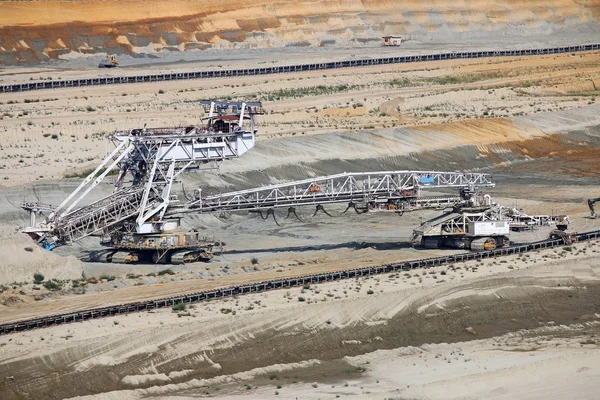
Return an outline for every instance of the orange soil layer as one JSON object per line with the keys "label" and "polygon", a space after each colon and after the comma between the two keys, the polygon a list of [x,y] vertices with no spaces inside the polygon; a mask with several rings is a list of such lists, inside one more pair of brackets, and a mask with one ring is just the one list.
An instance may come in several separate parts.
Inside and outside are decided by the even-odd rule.
{"label": "orange soil layer", "polygon": [[[429,14],[433,12],[440,13],[448,22],[457,24],[480,22],[485,19],[495,22],[514,22],[539,19],[549,21],[554,21],[588,11],[586,18],[598,18],[600,14],[600,0],[534,0],[526,2],[479,0],[460,2],[444,0],[434,0],[426,2],[419,0],[408,0],[401,2],[374,0],[361,1],[355,0],[341,2],[328,0],[301,2],[286,0],[273,1],[257,0],[250,3],[245,1],[211,2],[195,0],[175,0],[167,2],[156,0],[141,1],[137,0],[83,0],[79,1],[10,2],[3,2],[0,24],[9,26],[34,25],[47,25],[77,21],[89,23],[116,22],[128,22],[142,20],[181,18],[193,16],[214,16],[206,18],[206,22],[230,20],[233,25],[239,19],[246,20],[264,18],[268,16],[276,18],[290,17],[298,22],[301,17],[313,15],[325,15],[332,12],[338,13],[386,11],[396,14],[412,15],[425,24],[432,23]],[[233,26],[220,26],[229,29]]]}
{"label": "orange soil layer", "polygon": [[176,0],[170,1],[108,0],[93,1],[1,2],[0,27],[0,63],[23,62],[54,58],[71,51],[83,53],[104,52],[130,53],[147,52],[163,49],[180,50],[247,41],[257,47],[279,46],[288,42],[303,42],[319,46],[324,38],[338,41],[362,39],[377,39],[380,34],[402,34],[435,32],[445,28],[455,32],[476,31],[491,33],[514,26],[525,26],[533,31],[548,24],[558,28],[573,27],[600,20],[600,0],[538,0],[526,2],[479,0],[464,2],[441,0],[425,2],[414,0],[399,2],[366,0],[338,1],[323,0],[307,2],[258,0],[250,3],[241,1],[211,2],[192,0]]}

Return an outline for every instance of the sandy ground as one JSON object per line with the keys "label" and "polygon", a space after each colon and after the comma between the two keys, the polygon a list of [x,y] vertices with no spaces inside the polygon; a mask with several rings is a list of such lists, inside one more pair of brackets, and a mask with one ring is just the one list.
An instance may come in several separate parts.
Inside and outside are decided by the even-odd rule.
{"label": "sandy ground", "polygon": [[[233,394],[251,398],[275,395],[275,385],[283,386],[279,393],[287,398],[332,398],[336,395],[382,398],[393,394],[410,398],[448,398],[444,388],[452,388],[453,398],[477,397],[508,398],[524,390],[536,393],[534,398],[542,398],[561,385],[552,378],[559,375],[567,384],[560,393],[571,391],[579,398],[593,398],[593,383],[598,374],[598,326],[600,315],[597,305],[600,266],[597,262],[597,243],[578,244],[572,252],[556,249],[518,257],[469,263],[256,294],[198,304],[179,314],[163,310],[32,331],[0,338],[0,375],[14,378],[0,382],[0,391],[20,398],[22,391],[58,390],[50,376],[42,375],[32,381],[27,376],[59,367],[62,391],[48,394],[48,399],[95,392],[101,387],[90,383],[74,388],[68,381],[92,376],[107,385],[101,391],[117,391],[91,398],[184,398],[208,394],[218,396]],[[274,366],[255,370],[266,357],[276,364],[304,362],[308,365]],[[244,348],[237,361],[250,357],[253,361],[238,363],[227,354]],[[464,343],[460,341],[490,337],[494,339]],[[512,385],[506,384],[517,376],[523,376]],[[570,298],[571,305],[556,305]],[[525,378],[535,370],[535,379]],[[389,350],[367,353],[378,348]],[[274,375],[278,381],[265,380]],[[572,328],[559,326],[576,323]],[[38,365],[34,360],[47,360]]]}
{"label": "sandy ground", "polygon": [[[284,399],[333,399],[338,398],[371,399],[409,398],[446,399],[481,398],[490,399],[502,399],[521,398],[525,392],[528,399],[568,398],[572,396],[582,399],[594,399],[597,395],[596,381],[600,376],[597,345],[584,343],[595,341],[597,333],[589,333],[578,336],[582,331],[597,332],[597,323],[573,326],[561,326],[554,329],[543,328],[500,336],[493,339],[469,341],[449,344],[445,343],[378,351],[355,357],[348,357],[349,364],[358,370],[365,369],[364,373],[349,376],[344,382],[306,383],[279,385],[277,381],[270,386],[266,385],[253,389],[251,394],[241,392],[226,395],[232,399],[255,399],[270,398],[275,394]],[[162,396],[166,399],[182,399],[195,398],[188,391],[185,395]],[[556,337],[563,330],[569,334],[567,338]]]}
{"label": "sandy ground", "polygon": [[[104,138],[116,129],[130,129],[136,127],[194,124],[203,116],[196,102],[206,98],[262,99],[268,114],[260,117],[260,140],[336,132],[350,136],[361,131],[404,128],[433,133],[442,130],[464,134],[464,143],[473,142],[474,135],[481,135],[480,141],[489,143],[514,139],[519,140],[530,134],[528,127],[514,122],[519,116],[573,109],[595,104],[600,100],[598,96],[600,52],[573,55],[568,54],[549,57],[480,60],[377,67],[265,77],[249,77],[232,80],[222,79],[42,91],[0,95],[0,133],[3,139],[0,149],[4,156],[0,166],[0,184],[11,186],[50,178],[55,179],[89,168],[98,163],[111,148]],[[493,119],[482,123],[477,118]],[[454,123],[440,127],[433,124]]]}

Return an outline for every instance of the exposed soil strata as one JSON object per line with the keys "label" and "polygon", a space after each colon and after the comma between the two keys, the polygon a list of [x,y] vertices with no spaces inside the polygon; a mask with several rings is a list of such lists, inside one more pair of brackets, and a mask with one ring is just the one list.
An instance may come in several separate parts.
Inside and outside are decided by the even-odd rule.
{"label": "exposed soil strata", "polygon": [[113,1],[41,2],[2,2],[3,13],[0,19],[0,60],[2,64],[35,63],[68,55],[99,53],[138,54],[149,55],[160,50],[183,51],[195,49],[240,47],[259,48],[294,46],[352,45],[359,46],[380,42],[382,34],[395,34],[423,40],[435,39],[484,37],[500,33],[514,35],[553,34],[566,30],[594,30],[600,15],[600,2],[596,0],[581,1],[569,0],[537,1],[522,3],[507,1],[491,3],[487,0],[457,3],[442,1],[425,3],[415,0],[407,2],[357,1],[323,1],[304,3],[288,1],[268,2],[262,1],[250,3],[238,1],[220,3],[183,0],[166,2]]}

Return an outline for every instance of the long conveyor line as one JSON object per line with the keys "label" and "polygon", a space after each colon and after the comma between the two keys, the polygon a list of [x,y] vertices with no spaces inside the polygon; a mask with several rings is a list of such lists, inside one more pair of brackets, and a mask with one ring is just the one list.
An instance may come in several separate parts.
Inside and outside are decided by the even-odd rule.
{"label": "long conveyor line", "polygon": [[[463,253],[453,255],[394,263],[319,274],[272,280],[232,287],[222,288],[190,294],[140,302],[115,305],[67,313],[8,323],[0,324],[0,335],[56,325],[139,311],[143,311],[172,306],[181,303],[193,303],[213,299],[249,293],[332,281],[412,269],[433,267],[451,263],[517,254],[566,245],[563,239],[550,239],[531,243],[520,244],[494,250]],[[600,230],[574,234],[577,243],[600,238]]]}
{"label": "long conveyor line", "polygon": [[0,85],[0,93],[20,92],[45,89],[92,86],[181,80],[262,75],[345,68],[392,64],[460,59],[467,59],[497,57],[529,56],[600,50],[600,44],[583,44],[576,45],[546,48],[507,50],[495,50],[460,52],[452,52],[431,54],[376,58],[340,61],[321,63],[277,66],[241,69],[184,72],[144,75],[120,76],[32,82],[4,85]]}

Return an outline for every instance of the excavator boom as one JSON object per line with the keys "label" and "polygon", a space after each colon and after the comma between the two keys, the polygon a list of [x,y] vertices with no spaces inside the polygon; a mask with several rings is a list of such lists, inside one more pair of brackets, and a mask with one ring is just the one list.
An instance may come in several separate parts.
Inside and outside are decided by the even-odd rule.
{"label": "excavator boom", "polygon": [[587,202],[590,212],[592,218],[596,218],[597,216],[595,212],[594,204],[600,201],[600,198],[595,198],[593,199],[588,199]]}
{"label": "excavator boom", "polygon": [[462,189],[491,187],[495,186],[490,175],[481,173],[442,172],[436,171],[403,171],[393,171],[344,173],[279,184],[203,197],[200,189],[196,189],[195,194],[196,198],[180,208],[174,207],[170,211],[177,214],[191,212],[205,213],[231,211],[256,210],[264,210],[277,208],[340,203],[359,203],[365,206],[393,205],[392,209],[399,211],[410,211],[415,207],[449,207],[469,201],[473,197],[449,196],[440,196],[433,198],[421,198],[421,190],[451,188]]}

